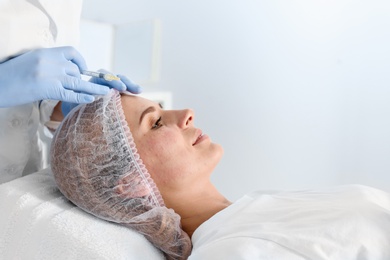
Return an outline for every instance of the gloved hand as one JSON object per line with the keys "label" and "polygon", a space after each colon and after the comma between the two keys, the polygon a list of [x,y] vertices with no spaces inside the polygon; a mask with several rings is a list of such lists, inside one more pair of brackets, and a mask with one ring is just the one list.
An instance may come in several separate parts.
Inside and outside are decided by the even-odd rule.
{"label": "gloved hand", "polygon": [[[102,78],[92,77],[89,81],[93,83],[99,84],[107,86],[111,88],[114,88],[120,91],[124,91],[126,90],[134,94],[138,94],[141,93],[141,87],[130,80],[130,79],[123,75],[116,75],[121,79],[119,80],[121,81],[117,80],[108,81]],[[112,74],[112,73],[106,70],[102,69],[101,69],[97,72],[108,73]]]}
{"label": "gloved hand", "polygon": [[[90,77],[92,78],[88,81],[90,82],[98,84],[105,85],[111,88],[114,88],[120,91],[124,91],[125,90],[129,91],[134,94],[139,94],[142,90],[140,86],[132,82],[130,79],[123,75],[116,75],[121,79],[119,80],[121,81],[117,80],[108,81],[104,79],[95,77]],[[63,102],[62,101],[61,107],[64,118],[72,109],[78,105],[77,103]],[[99,72],[107,73],[111,73],[110,72],[106,70],[100,69]]]}
{"label": "gloved hand", "polygon": [[7,107],[25,104],[44,99],[51,99],[74,103],[88,103],[94,100],[93,95],[103,95],[108,93],[109,87],[96,84],[82,80],[79,71],[87,69],[85,61],[78,51],[72,47],[58,47],[56,48],[38,49],[27,52],[21,55],[6,61],[0,64],[0,107]]}

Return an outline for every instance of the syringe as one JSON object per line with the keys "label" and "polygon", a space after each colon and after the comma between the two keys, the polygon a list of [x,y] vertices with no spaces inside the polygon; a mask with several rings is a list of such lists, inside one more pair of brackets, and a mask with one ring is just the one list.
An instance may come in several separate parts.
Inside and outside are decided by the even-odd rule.
{"label": "syringe", "polygon": [[81,70],[81,74],[88,76],[100,78],[104,79],[108,81],[116,80],[120,80],[120,78],[114,75],[109,73],[105,73],[92,71],[83,70],[82,72]]}

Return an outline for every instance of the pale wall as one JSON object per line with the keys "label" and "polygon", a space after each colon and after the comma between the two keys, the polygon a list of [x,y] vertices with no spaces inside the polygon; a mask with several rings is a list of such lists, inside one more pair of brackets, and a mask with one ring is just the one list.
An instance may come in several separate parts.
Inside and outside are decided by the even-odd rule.
{"label": "pale wall", "polygon": [[216,186],[233,201],[248,191],[258,189],[295,189],[351,183],[360,183],[390,190],[390,15],[390,1],[335,0],[321,1],[297,0],[241,1],[125,0],[121,1],[85,0],[83,17],[116,24],[159,18],[162,26],[161,69],[160,78],[157,82],[144,86],[145,91],[159,90],[173,91],[173,108],[193,108],[196,112],[195,123],[215,141],[223,145],[225,153],[213,176]]}

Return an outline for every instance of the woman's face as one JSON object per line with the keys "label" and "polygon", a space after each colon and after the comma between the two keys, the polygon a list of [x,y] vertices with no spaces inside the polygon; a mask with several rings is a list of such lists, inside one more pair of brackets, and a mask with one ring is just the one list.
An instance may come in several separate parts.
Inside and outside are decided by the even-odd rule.
{"label": "woman's face", "polygon": [[121,99],[124,113],[134,139],[139,154],[142,160],[163,196],[164,198],[164,191],[168,190],[172,192],[200,183],[208,178],[219,161],[223,153],[223,148],[219,145],[211,142],[210,138],[199,129],[194,127],[194,114],[192,110],[164,110],[156,103],[146,99],[136,96],[127,96],[123,95]]}

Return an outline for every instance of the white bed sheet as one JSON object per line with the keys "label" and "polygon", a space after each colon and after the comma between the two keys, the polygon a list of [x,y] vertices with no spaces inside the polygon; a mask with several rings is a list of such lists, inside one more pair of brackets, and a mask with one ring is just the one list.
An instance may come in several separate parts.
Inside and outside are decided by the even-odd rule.
{"label": "white bed sheet", "polygon": [[225,209],[216,214],[197,229],[192,236],[193,250],[190,260],[218,259],[231,260],[251,260],[255,259],[268,260],[280,259],[297,260],[313,259],[318,260],[390,260],[390,194],[371,187],[359,185],[343,185],[332,187],[326,187],[313,190],[266,192],[261,191],[248,194]]}
{"label": "white bed sheet", "polygon": [[101,220],[85,212],[71,204],[57,189],[49,170],[47,169],[0,185],[0,259],[48,259],[52,260],[71,259],[138,259],[159,260],[164,259],[162,253],[158,250],[140,234],[129,229],[116,224]]}

